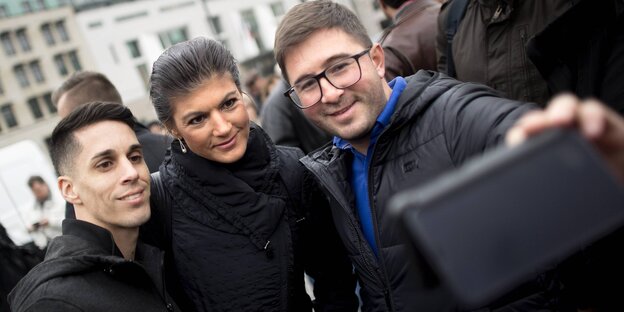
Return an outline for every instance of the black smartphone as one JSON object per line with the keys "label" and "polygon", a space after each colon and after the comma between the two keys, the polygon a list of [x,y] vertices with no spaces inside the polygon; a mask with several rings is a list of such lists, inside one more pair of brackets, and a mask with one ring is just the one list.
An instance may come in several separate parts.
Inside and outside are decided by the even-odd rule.
{"label": "black smartphone", "polygon": [[426,185],[407,190],[393,197],[389,207],[398,216],[418,254],[423,256],[440,278],[465,306],[478,306],[488,303],[534,277],[542,271],[624,225],[624,188],[590,144],[573,130],[556,129],[539,135],[516,147],[501,147],[470,161],[457,170],[443,175]]}

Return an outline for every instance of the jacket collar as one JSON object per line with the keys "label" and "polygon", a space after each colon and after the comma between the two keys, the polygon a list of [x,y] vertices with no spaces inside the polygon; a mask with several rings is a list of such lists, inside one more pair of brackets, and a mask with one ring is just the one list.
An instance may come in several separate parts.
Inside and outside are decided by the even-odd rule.
{"label": "jacket collar", "polygon": [[62,229],[63,235],[70,235],[78,237],[82,239],[95,248],[100,250],[102,255],[107,255],[123,257],[122,253],[115,244],[112,234],[107,230],[103,228],[85,221],[74,219],[64,219],[62,225]]}

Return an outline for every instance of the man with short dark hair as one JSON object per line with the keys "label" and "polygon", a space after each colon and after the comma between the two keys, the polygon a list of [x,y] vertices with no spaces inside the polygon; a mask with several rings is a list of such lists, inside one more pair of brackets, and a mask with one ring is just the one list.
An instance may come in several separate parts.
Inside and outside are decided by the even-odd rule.
{"label": "man with short dark hair", "polygon": [[59,174],[58,186],[64,198],[75,207],[76,219],[63,220],[63,235],[53,239],[49,246],[44,262],[33,269],[19,283],[8,297],[12,311],[172,311],[178,310],[166,292],[162,278],[162,252],[152,247],[138,243],[139,226],[150,218],[150,175],[143,159],[142,147],[133,131],[135,120],[128,108],[117,104],[97,102],[81,106],[62,120],[53,131],[51,154],[54,166]]}
{"label": "man with short dark hair", "polygon": [[[459,308],[446,289],[425,270],[410,262],[410,247],[387,209],[387,200],[401,188],[428,181],[431,177],[459,166],[468,159],[499,143],[517,118],[535,106],[501,98],[495,91],[482,85],[462,83],[438,73],[421,71],[410,77],[397,77],[388,84],[385,79],[385,52],[379,44],[373,44],[355,14],[343,6],[327,0],[299,3],[285,15],[277,29],[274,54],[285,78],[292,87],[286,93],[311,121],[320,128],[334,135],[333,145],[309,154],[300,161],[318,178],[330,201],[334,222],[358,274],[364,311],[439,311]],[[527,310],[544,308],[532,288],[527,301],[520,300],[512,307]],[[506,299],[510,302],[526,297],[528,293],[521,293]]]}
{"label": "man with short dark hair", "polygon": [[[56,90],[52,93],[52,100],[58,110],[59,116],[64,117],[68,116],[72,111],[85,104],[96,101],[116,103],[123,105],[121,96],[115,87],[106,76],[100,73],[91,71],[79,71],[74,73]],[[166,152],[172,140],[170,136],[162,135],[153,133],[145,126],[135,120],[133,128],[138,139],[142,146],[144,159],[150,172],[157,172],[161,163],[164,159]],[[65,214],[66,218],[74,218],[74,212],[71,205],[67,204]]]}
{"label": "man with short dark hair", "polygon": [[[52,97],[53,103],[57,106],[58,112],[61,117],[65,117],[78,107],[87,103],[97,101],[118,103],[123,104],[121,96],[115,87],[106,76],[100,73],[91,71],[80,71],[73,74],[56,90],[53,93]],[[172,139],[168,136],[151,133],[148,128],[138,122],[135,122],[134,129],[139,141],[142,145],[144,150],[144,157],[150,172],[156,172],[164,158],[167,149]]]}

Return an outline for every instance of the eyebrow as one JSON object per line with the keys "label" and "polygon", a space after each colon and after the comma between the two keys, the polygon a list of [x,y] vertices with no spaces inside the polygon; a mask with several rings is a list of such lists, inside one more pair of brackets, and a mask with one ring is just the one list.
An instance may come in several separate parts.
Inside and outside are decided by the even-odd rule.
{"label": "eyebrow", "polygon": [[347,58],[351,56],[351,54],[345,53],[340,53],[327,58],[321,65],[323,66],[323,70],[319,71],[318,73],[310,74],[306,74],[300,77],[296,80],[295,80],[293,84],[297,84],[303,80],[306,79],[313,77],[317,75],[326,70],[329,66],[333,65],[336,61],[341,60]]}
{"label": "eyebrow", "polygon": [[129,153],[131,153],[137,151],[142,151],[143,148],[141,144],[137,143],[138,144],[134,144],[129,147],[128,152]]}
{"label": "eyebrow", "polygon": [[[198,111],[192,111],[182,116],[182,121],[184,122],[196,116],[198,116],[204,114],[204,112]],[[232,90],[224,95],[220,101],[218,105],[219,106],[224,103],[227,99],[238,92],[238,90]]]}
{"label": "eyebrow", "polygon": [[[112,157],[115,153],[113,149],[108,149],[95,154],[91,159],[92,163],[93,161],[101,158]],[[142,145],[137,143],[132,145],[128,148],[128,153],[131,153],[138,150],[142,150]]]}

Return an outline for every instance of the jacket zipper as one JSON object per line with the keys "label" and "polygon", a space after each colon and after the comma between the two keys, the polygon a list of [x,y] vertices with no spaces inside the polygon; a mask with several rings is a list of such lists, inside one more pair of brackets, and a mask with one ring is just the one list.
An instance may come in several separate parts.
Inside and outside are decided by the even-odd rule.
{"label": "jacket zipper", "polygon": [[523,50],[521,54],[522,58],[521,57],[523,71],[524,75],[525,91],[525,101],[530,101],[534,100],[531,97],[534,93],[531,87],[531,81],[529,75],[530,75],[529,68],[527,68],[528,63],[526,53],[524,52],[526,48],[527,38],[527,32],[525,28],[520,28],[520,36],[522,44],[522,48]]}
{"label": "jacket zipper", "polygon": [[[346,207],[338,202],[339,205],[345,210],[347,211],[348,218],[351,226],[353,228],[358,240],[358,248],[363,260],[364,264],[364,268],[367,273],[372,276],[377,275],[372,267],[372,266],[365,256],[365,250],[362,248],[364,239],[358,230],[359,226],[355,220],[354,217]],[[326,188],[337,201],[339,197],[336,195],[332,188],[328,187]],[[319,174],[314,170],[308,170],[314,174],[318,181],[323,181]]]}
{"label": "jacket zipper", "polygon": [[374,232],[378,253],[377,259],[379,270],[378,274],[383,284],[385,301],[387,306],[390,311],[395,311],[392,300],[391,293],[389,286],[390,285],[382,255],[381,242],[378,234],[379,232],[378,228],[379,226],[377,220],[376,208],[371,193],[372,195],[373,190],[371,186],[372,178],[371,169],[375,157],[378,144],[381,140],[381,139],[387,131],[387,126],[378,137],[376,142],[371,152],[370,163],[367,169],[368,173],[367,190],[368,192],[369,204],[372,217]]}

